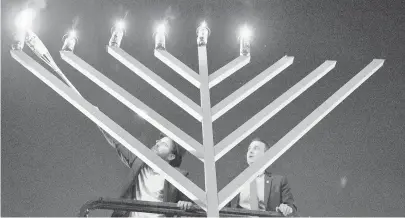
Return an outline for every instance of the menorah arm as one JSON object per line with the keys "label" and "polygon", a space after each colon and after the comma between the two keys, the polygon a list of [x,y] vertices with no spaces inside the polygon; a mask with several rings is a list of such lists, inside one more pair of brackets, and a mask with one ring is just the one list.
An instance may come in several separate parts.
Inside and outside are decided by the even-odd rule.
{"label": "menorah arm", "polygon": [[199,75],[194,71],[182,62],[165,50],[159,49],[155,49],[154,53],[155,57],[156,57],[180,75],[187,80],[192,84],[198,88],[200,88],[200,84]]}
{"label": "menorah arm", "polygon": [[196,156],[199,160],[203,161],[203,146],[197,141],[159,114],[132,95],[124,89],[105,76],[72,52],[66,51],[61,51],[60,53],[63,60],[64,60],[80,72],[113,96],[136,113],[138,114],[155,127],[178,143],[192,154]]}
{"label": "menorah arm", "polygon": [[201,122],[202,118],[202,111],[201,107],[191,100],[186,96],[164,80],[153,72],[130,55],[120,48],[117,47],[107,46],[108,53],[114,57],[131,70],[155,88],[187,112],[196,119]]}
{"label": "menorah arm", "polygon": [[227,97],[220,102],[212,108],[212,120],[214,121],[236,105],[269,81],[289,66],[293,63],[294,57],[284,56],[284,57],[271,66],[261,73],[244,85]]}
{"label": "menorah arm", "polygon": [[311,86],[335,67],[336,63],[335,61],[325,61],[325,62],[296,84],[284,93],[254,116],[233,132],[225,138],[215,146],[215,159],[216,161],[224,155],[239,143],[247,137],[281,110]]}
{"label": "menorah arm", "polygon": [[202,208],[206,208],[206,197],[204,191],[202,190],[187,178],[180,172],[171,166],[121,127],[85,99],[80,96],[55,76],[22,51],[18,50],[11,50],[11,56],[64,98],[95,123],[102,128],[153,169],[161,173],[165,178],[167,180]]}
{"label": "menorah arm", "polygon": [[219,203],[219,208],[221,208],[241,191],[241,187],[251,182],[263,171],[267,168],[292,146],[314,126],[321,120],[340,103],[374,73],[383,65],[384,60],[379,59],[375,59],[369,64],[354,77],[350,80],[330,97],[322,104],[290,131],[267,151],[265,153],[261,158],[256,161],[235,178],[235,179],[220,191],[218,196],[220,204]]}
{"label": "menorah arm", "polygon": [[213,73],[209,76],[209,88],[213,87],[219,83],[224,80],[250,62],[250,56],[245,56],[241,55],[230,62]]}

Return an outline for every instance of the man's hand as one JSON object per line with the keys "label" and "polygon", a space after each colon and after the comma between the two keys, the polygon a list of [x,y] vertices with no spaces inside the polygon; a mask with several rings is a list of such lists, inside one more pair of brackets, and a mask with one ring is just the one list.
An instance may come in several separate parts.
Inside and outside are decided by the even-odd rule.
{"label": "man's hand", "polygon": [[280,206],[278,207],[276,207],[276,211],[279,212],[280,212],[285,216],[289,216],[293,211],[293,209],[289,206],[286,204],[280,204]]}
{"label": "man's hand", "polygon": [[184,210],[188,210],[191,209],[191,208],[193,204],[192,202],[184,201],[178,201],[177,206]]}

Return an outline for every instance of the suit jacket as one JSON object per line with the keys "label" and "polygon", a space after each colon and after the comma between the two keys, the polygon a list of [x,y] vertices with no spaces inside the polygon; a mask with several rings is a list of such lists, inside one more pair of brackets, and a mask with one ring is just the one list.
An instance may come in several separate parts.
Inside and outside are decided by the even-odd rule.
{"label": "suit jacket", "polygon": [[[264,201],[266,205],[265,211],[276,211],[276,207],[283,203],[289,205],[293,210],[293,215],[297,213],[297,208],[294,203],[294,199],[289,185],[286,177],[278,175],[274,175],[266,171],[264,177],[265,175],[264,194]],[[236,195],[227,206],[235,208],[241,208],[239,204],[240,194]]]}
{"label": "suit jacket", "polygon": [[[115,147],[119,156],[124,164],[128,167],[132,169],[130,175],[129,182],[125,185],[121,194],[120,193],[120,198],[124,199],[128,199],[132,200],[136,198],[136,188],[139,187],[138,181],[138,177],[143,167],[145,167],[145,163],[131,152],[127,148],[121,144],[101,128],[99,128],[111,146]],[[176,203],[179,201],[192,201],[182,193],[170,183],[166,180],[164,184],[163,195],[163,201]],[[130,211],[125,211],[115,210],[112,215],[112,217],[127,217],[130,215]],[[178,168],[174,168],[180,171],[183,175],[187,176],[188,172]]]}

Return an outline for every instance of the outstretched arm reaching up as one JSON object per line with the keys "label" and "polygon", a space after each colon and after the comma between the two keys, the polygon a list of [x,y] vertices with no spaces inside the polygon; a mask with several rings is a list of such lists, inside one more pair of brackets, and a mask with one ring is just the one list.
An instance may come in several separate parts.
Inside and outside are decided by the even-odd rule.
{"label": "outstretched arm reaching up", "polygon": [[[119,156],[122,161],[127,167],[132,168],[134,162],[137,158],[137,156],[136,156],[124,146],[120,143],[104,130],[99,126],[97,126],[107,141],[112,147],[116,149]],[[96,107],[97,109],[99,108],[97,107]]]}
{"label": "outstretched arm reaching up", "polygon": [[109,144],[114,148],[116,149],[119,156],[122,161],[127,167],[132,168],[132,166],[134,162],[137,158],[137,156],[136,156],[124,146],[116,140],[110,135],[100,127],[98,125],[98,127],[106,139]]}

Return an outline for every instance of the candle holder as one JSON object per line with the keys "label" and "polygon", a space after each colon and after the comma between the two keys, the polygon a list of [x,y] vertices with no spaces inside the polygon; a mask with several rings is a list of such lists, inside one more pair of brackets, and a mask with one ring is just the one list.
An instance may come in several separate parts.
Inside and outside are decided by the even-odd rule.
{"label": "candle holder", "polygon": [[64,35],[62,39],[64,42],[63,46],[62,47],[62,51],[74,51],[74,48],[78,40],[76,31],[74,30],[72,30],[68,32],[70,33]]}
{"label": "candle holder", "polygon": [[125,24],[124,20],[120,20],[112,27],[111,32],[112,35],[109,42],[109,46],[120,47],[122,39],[125,33]]}

